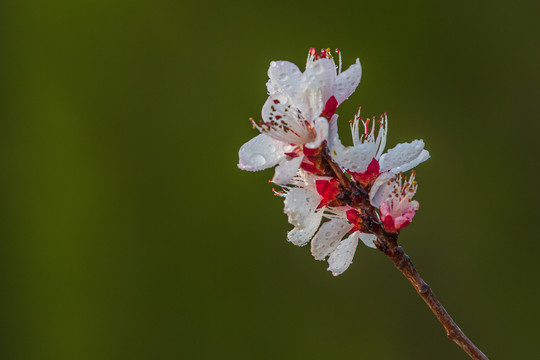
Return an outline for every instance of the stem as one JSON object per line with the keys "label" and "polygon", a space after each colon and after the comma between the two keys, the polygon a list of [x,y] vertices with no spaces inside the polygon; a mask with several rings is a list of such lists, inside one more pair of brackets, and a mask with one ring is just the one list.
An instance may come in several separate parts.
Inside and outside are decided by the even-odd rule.
{"label": "stem", "polygon": [[328,149],[325,147],[322,154],[323,160],[330,166],[330,170],[340,183],[343,188],[351,192],[352,197],[351,206],[360,210],[366,216],[363,220],[366,232],[377,234],[377,248],[391,259],[396,267],[411,283],[414,287],[416,291],[429,307],[445,329],[448,337],[464,350],[473,360],[490,360],[472,342],[457,325],[439,301],[429,286],[422,278],[416,269],[408,256],[397,242],[398,233],[391,232],[387,232],[379,220],[375,208],[371,205],[367,191],[361,187],[355,185],[343,172],[339,165],[332,160],[328,153]]}
{"label": "stem", "polygon": [[330,167],[334,175],[337,179],[344,189],[351,191],[352,190],[352,186],[349,180],[345,175],[339,166],[339,165],[334,162],[328,154],[328,150],[325,146],[323,153],[324,153],[323,158],[327,163]]}
{"label": "stem", "polygon": [[414,287],[416,291],[429,307],[445,329],[448,337],[464,350],[473,360],[490,360],[472,342],[457,325],[442,305],[426,282],[422,278],[405,252],[397,243],[397,234],[389,233],[380,230],[377,235],[378,239],[378,248],[388,256],[393,262],[396,267],[411,283]]}

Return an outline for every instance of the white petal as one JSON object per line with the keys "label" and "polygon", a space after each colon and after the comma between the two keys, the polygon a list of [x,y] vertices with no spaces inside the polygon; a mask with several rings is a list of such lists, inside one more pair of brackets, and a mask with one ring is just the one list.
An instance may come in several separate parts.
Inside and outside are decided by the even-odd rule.
{"label": "white petal", "polygon": [[330,119],[329,124],[328,145],[331,150],[334,147],[339,145],[343,146],[339,138],[337,124],[338,114],[334,114],[332,118]]}
{"label": "white petal", "polygon": [[342,152],[345,148],[342,143],[339,137],[338,130],[337,119],[338,121],[338,114],[334,114],[332,118],[330,119],[329,124],[329,132],[327,141],[328,143],[328,147],[332,156],[334,152]]}
{"label": "white petal", "polygon": [[292,98],[296,96],[302,76],[302,73],[295,64],[287,61],[272,61],[269,68],[268,73],[270,80],[270,86],[267,86],[270,93],[277,91],[287,94]]}
{"label": "white petal", "polygon": [[329,128],[328,120],[324,117],[320,117],[315,120],[314,127],[315,131],[317,135],[316,139],[312,142],[306,144],[306,147],[313,149],[320,147],[323,141],[327,140],[328,136]]}
{"label": "white petal", "polygon": [[395,147],[391,149],[385,154],[381,156],[380,163],[381,172],[386,171],[390,171],[395,174],[409,170],[421,163],[427,160],[430,156],[428,151],[424,150],[424,144],[423,140],[415,140],[410,143],[404,143],[396,145]]}
{"label": "white petal", "polygon": [[350,147],[343,146],[339,138],[337,124],[337,114],[332,117],[329,123],[328,146],[331,156],[337,164],[344,168],[348,169],[355,172],[364,172],[367,168],[369,164],[376,155],[379,144],[373,142],[369,142]]}
{"label": "white petal", "polygon": [[285,159],[281,161],[279,165],[276,167],[274,176],[272,182],[278,185],[286,185],[290,183],[293,178],[297,173],[301,163],[303,159],[303,156],[299,156],[289,160]]}
{"label": "white petal", "polygon": [[318,210],[308,215],[305,219],[304,224],[304,228],[295,227],[295,228],[288,232],[287,237],[289,241],[298,246],[303,246],[309,242],[317,230],[320,224],[322,218],[323,212],[322,210]]}
{"label": "white petal", "polygon": [[316,260],[323,260],[337,248],[341,239],[353,226],[346,220],[342,219],[333,219],[323,224],[312,240],[311,247],[311,252]]}
{"label": "white petal", "polygon": [[302,188],[292,188],[285,197],[284,204],[284,212],[288,217],[289,223],[300,229],[304,229],[308,224],[311,219],[312,214],[316,209],[321,199],[318,194],[310,190]]}
{"label": "white petal", "polygon": [[339,104],[346,100],[355,90],[361,79],[362,69],[358,58],[355,64],[351,65],[346,71],[340,73],[337,77],[336,81],[334,85],[334,95]]}
{"label": "white petal", "polygon": [[[285,111],[288,105],[294,106],[290,98],[282,94],[277,93],[268,97],[263,106],[261,112],[262,119],[265,121],[272,121],[276,115],[281,115],[279,116],[285,117],[288,115]],[[277,100],[281,103],[277,105],[273,102]],[[297,109],[293,108],[289,110],[293,111]]]}
{"label": "white petal", "polygon": [[287,152],[292,151],[292,147],[290,145],[262,134],[260,134],[243,145],[239,151],[239,162],[238,167],[243,170],[252,171],[259,171],[274,166],[285,157],[284,153]]}
{"label": "white petal", "polygon": [[306,66],[306,70],[303,74],[300,83],[298,94],[293,100],[294,104],[299,108],[306,120],[310,121],[318,117],[321,113],[329,97],[333,95],[333,89],[336,76],[336,68],[333,60],[327,59],[320,59],[312,62],[308,62]]}
{"label": "white petal", "polygon": [[352,262],[358,243],[359,232],[357,231],[353,233],[347,238],[343,240],[336,249],[330,256],[328,260],[329,266],[327,270],[331,271],[334,276],[340,275],[349,267]]}
{"label": "white petal", "polygon": [[334,61],[330,59],[323,58],[312,62],[307,63],[306,70],[302,76],[300,89],[306,90],[310,90],[314,92],[321,91],[322,95],[323,106],[333,93],[334,85],[336,78],[336,67]]}
{"label": "white petal", "polygon": [[371,205],[377,208],[379,208],[381,202],[383,198],[387,195],[389,188],[388,183],[391,179],[395,177],[395,175],[386,171],[385,173],[380,174],[373,184],[369,194]]}
{"label": "white petal", "polygon": [[344,168],[348,169],[354,172],[364,172],[377,153],[377,144],[374,142],[367,142],[350,147],[345,147],[335,142],[333,148],[330,148],[330,154],[337,164]]}
{"label": "white petal", "polygon": [[377,247],[376,248],[375,242],[377,239],[376,235],[372,234],[363,233],[359,233],[359,239],[368,247],[376,249]]}

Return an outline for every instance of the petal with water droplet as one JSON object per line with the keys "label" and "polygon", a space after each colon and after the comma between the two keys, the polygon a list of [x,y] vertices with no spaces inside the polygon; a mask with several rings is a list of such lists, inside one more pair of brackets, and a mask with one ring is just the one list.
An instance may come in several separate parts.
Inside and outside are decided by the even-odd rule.
{"label": "petal with water droplet", "polygon": [[259,171],[274,166],[285,157],[284,153],[289,151],[293,148],[290,145],[262,134],[260,134],[243,145],[239,151],[239,162],[238,167],[243,170],[252,171]]}
{"label": "petal with water droplet", "polygon": [[362,73],[362,69],[359,60],[357,59],[355,64],[351,65],[347,70],[340,73],[337,77],[334,86],[334,95],[339,104],[348,99],[350,95],[354,92],[360,82]]}
{"label": "petal with water droplet", "polygon": [[276,167],[274,176],[272,180],[275,184],[280,185],[286,185],[290,183],[293,178],[297,173],[304,156],[299,156],[290,160],[286,159],[282,160],[278,166]]}
{"label": "petal with water droplet", "polygon": [[316,260],[323,260],[335,250],[343,237],[353,227],[347,220],[341,219],[332,219],[322,225],[317,233],[312,240],[311,245],[311,252]]}
{"label": "petal with water droplet", "polygon": [[275,95],[274,92],[287,94],[289,97],[294,98],[297,94],[302,73],[295,64],[287,61],[272,61],[268,70],[268,74],[271,85],[269,88],[271,95]]}
{"label": "petal with water droplet", "polygon": [[328,260],[329,266],[327,270],[331,271],[334,276],[337,276],[343,273],[352,263],[353,258],[358,244],[359,233],[360,232],[356,231],[347,238],[342,241],[337,248],[333,251]]}
{"label": "petal with water droplet", "polygon": [[321,209],[310,214],[304,219],[303,228],[296,227],[287,233],[287,239],[294,244],[298,246],[303,246],[310,241],[317,230],[319,226],[322,219],[323,212]]}
{"label": "petal with water droplet", "polygon": [[369,195],[370,201],[372,206],[379,208],[380,205],[383,199],[387,194],[389,188],[387,183],[392,180],[395,176],[394,174],[387,172],[380,174],[375,181],[370,191]]}
{"label": "petal with water droplet", "polygon": [[375,242],[377,239],[376,235],[372,234],[363,233],[359,233],[359,239],[368,247],[376,249],[377,247],[376,248]]}
{"label": "petal with water droplet", "polygon": [[381,156],[380,161],[380,168],[381,172],[390,171],[395,174],[409,170],[421,163],[427,160],[430,156],[428,151],[424,149],[424,144],[423,140],[415,140],[410,143],[402,143],[397,145]]}
{"label": "petal with water droplet", "polygon": [[285,197],[284,204],[284,212],[288,217],[289,223],[302,230],[305,227],[310,215],[316,210],[321,198],[318,194],[310,190],[303,188],[292,188]]}

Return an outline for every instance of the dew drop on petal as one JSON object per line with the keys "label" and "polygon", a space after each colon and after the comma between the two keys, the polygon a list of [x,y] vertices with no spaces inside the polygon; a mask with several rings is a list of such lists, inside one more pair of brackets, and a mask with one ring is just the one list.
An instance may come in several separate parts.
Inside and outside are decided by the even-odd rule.
{"label": "dew drop on petal", "polygon": [[289,76],[285,73],[281,73],[279,76],[279,80],[282,82],[284,82],[288,80]]}
{"label": "dew drop on petal", "polygon": [[270,153],[274,153],[276,151],[276,147],[273,145],[269,145],[268,148],[268,152]]}
{"label": "dew drop on petal", "polygon": [[277,65],[278,64],[274,61],[273,60],[270,64],[271,67],[276,67]]}
{"label": "dew drop on petal", "polygon": [[253,166],[260,166],[264,165],[267,161],[265,157],[263,155],[259,154],[255,154],[250,157],[250,164]]}

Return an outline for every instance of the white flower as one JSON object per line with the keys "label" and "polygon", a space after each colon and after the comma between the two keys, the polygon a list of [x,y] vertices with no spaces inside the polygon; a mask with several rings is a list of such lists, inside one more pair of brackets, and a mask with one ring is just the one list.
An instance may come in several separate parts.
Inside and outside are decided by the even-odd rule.
{"label": "white flower", "polygon": [[319,55],[311,48],[304,73],[302,73],[295,64],[285,61],[272,61],[268,73],[269,79],[267,86],[269,96],[262,110],[262,121],[252,124],[262,133],[240,147],[238,168],[250,171],[257,171],[278,165],[272,181],[279,185],[288,184],[296,174],[304,158],[304,151],[318,149],[328,137],[328,121],[334,114],[336,108],[354,92],[361,78],[361,67],[358,60],[345,71],[341,73],[341,60],[338,73],[329,51],[323,51]]}
{"label": "white flower", "polygon": [[384,226],[387,231],[396,231],[408,225],[412,220],[419,207],[418,201],[412,199],[416,192],[417,188],[417,183],[415,180],[415,173],[413,170],[409,180],[400,174],[380,186],[373,196],[372,202],[380,204],[380,217]]}
{"label": "white flower", "polygon": [[314,175],[300,169],[297,176],[291,181],[295,188],[285,188],[288,192],[280,194],[285,197],[284,202],[284,212],[288,217],[289,223],[296,227],[287,233],[287,239],[294,244],[298,246],[303,246],[309,242],[316,232],[322,220],[324,209],[318,207],[322,198],[316,191],[316,181],[329,178]]}
{"label": "white flower", "polygon": [[[387,118],[385,114],[377,123],[376,118],[363,120],[358,112],[355,116],[355,118],[350,127],[353,141],[353,146],[343,146],[339,138],[337,127],[337,118],[330,121],[328,145],[332,159],[344,170],[352,172],[365,172],[373,159],[379,160],[386,145],[387,129]],[[360,122],[363,126],[364,130],[360,135]],[[378,132],[375,131],[378,126]]]}
{"label": "white flower", "polygon": [[[317,191],[317,181],[331,179],[327,177],[315,176],[301,169],[292,182],[296,187],[290,188],[286,187],[287,192],[280,193],[284,198],[284,211],[287,215],[290,223],[295,226],[287,235],[288,240],[298,246],[303,246],[311,241],[311,252],[316,260],[325,260],[328,256],[329,270],[336,276],[344,272],[351,265],[359,239],[368,247],[375,248],[376,236],[358,231],[358,227],[350,221],[351,208],[346,206],[332,207],[320,207],[324,198]],[[330,220],[321,225],[323,216]],[[347,233],[351,233],[347,239],[342,240]]]}
{"label": "white flower", "polygon": [[[364,185],[370,185],[370,199],[373,206],[379,208],[380,202],[374,201],[380,186],[394,178],[396,174],[410,170],[428,159],[430,155],[428,151],[424,149],[424,140],[415,140],[409,143],[400,143],[383,155],[386,143],[387,129],[387,117],[385,113],[377,122],[375,118],[363,120],[357,113],[351,125],[351,129],[353,140],[353,146],[347,147],[342,145],[337,133],[337,119],[330,122],[329,147],[332,158],[340,167],[350,173],[354,179]],[[360,135],[360,127],[365,131]]]}

